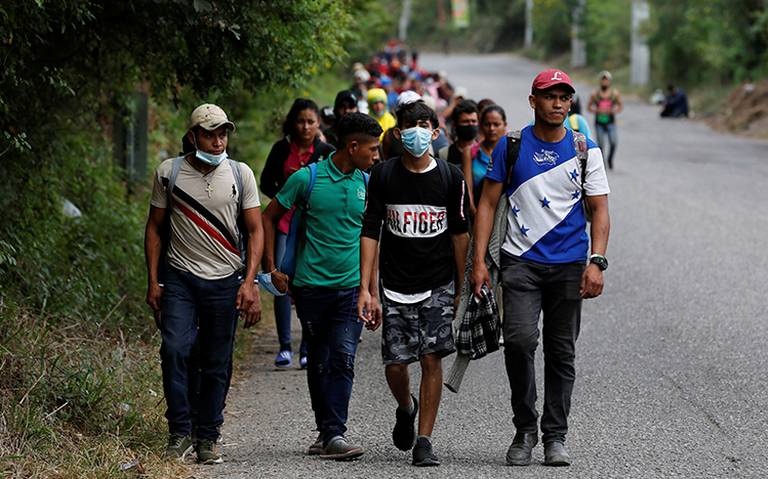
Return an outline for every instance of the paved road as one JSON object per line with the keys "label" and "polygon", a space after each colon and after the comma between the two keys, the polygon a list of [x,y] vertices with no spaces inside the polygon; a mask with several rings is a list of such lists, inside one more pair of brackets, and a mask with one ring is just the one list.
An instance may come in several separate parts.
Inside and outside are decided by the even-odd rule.
{"label": "paved road", "polygon": [[[379,333],[365,332],[357,364],[357,375],[351,407],[350,437],[368,448],[365,457],[354,463],[329,463],[301,455],[314,437],[303,373],[272,370],[272,339],[264,338],[266,353],[255,356],[249,375],[232,389],[224,432],[226,464],[197,472],[215,477],[508,477],[649,478],[768,477],[768,380],[768,309],[765,302],[768,279],[768,144],[715,133],[698,123],[658,120],[655,108],[629,101],[619,121],[620,146],[610,178],[612,229],[606,291],[602,298],[586,303],[577,350],[577,377],[568,442],[575,463],[568,470],[542,467],[542,447],[536,448],[537,463],[525,469],[504,466],[504,454],[513,434],[508,387],[500,352],[472,365],[459,396],[446,391],[433,440],[445,464],[438,469],[416,470],[407,464],[409,457],[389,443],[395,404],[388,393],[380,364]],[[531,116],[526,99],[533,76],[543,66],[511,56],[424,56],[425,67],[446,70],[456,85],[466,86],[473,98],[491,97],[507,109],[511,128],[524,124]]]}

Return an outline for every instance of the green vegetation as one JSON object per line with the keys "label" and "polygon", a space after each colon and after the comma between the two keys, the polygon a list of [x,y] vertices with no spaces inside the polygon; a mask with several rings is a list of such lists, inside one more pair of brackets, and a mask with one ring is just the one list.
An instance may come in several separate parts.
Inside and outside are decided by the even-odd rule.
{"label": "green vegetation", "polygon": [[[671,82],[686,86],[729,84],[768,76],[768,4],[763,0],[649,0],[651,19],[642,29],[648,38],[652,53],[652,75],[656,85]],[[442,47],[447,40],[452,47],[481,51],[494,51],[522,47],[525,27],[525,0],[471,0],[470,28],[458,31],[446,26],[436,28],[437,3],[441,2],[450,21],[450,0],[414,0],[414,13],[409,33],[412,43]],[[582,35],[587,44],[588,66],[596,70],[619,69],[629,64],[632,0],[586,0]],[[563,58],[570,53],[572,11],[578,0],[534,0],[533,17],[534,43],[528,54],[539,59]]]}
{"label": "green vegetation", "polygon": [[[447,48],[451,51],[471,51],[490,52],[519,47],[522,43],[525,24],[525,0],[470,0],[470,28],[461,29],[453,28],[451,17],[450,0],[413,0],[412,16],[408,32],[408,42],[421,48],[442,49]],[[445,14],[445,23],[441,25],[437,11],[437,4],[441,1]]]}
{"label": "green vegetation", "polygon": [[[0,186],[0,439],[0,477],[126,477],[120,466],[138,458],[128,473],[145,471],[148,477],[177,477],[181,468],[158,458],[165,440],[164,405],[157,350],[160,341],[144,302],[143,228],[148,207],[149,177],[131,183],[113,160],[110,138],[115,112],[122,111],[131,92],[150,91],[150,171],[162,157],[176,154],[191,108],[204,100],[221,103],[238,125],[230,153],[258,170],[270,144],[277,139],[280,120],[295,95],[310,96],[325,104],[333,100],[343,66],[379,44],[393,24],[387,12],[372,0],[300,0],[290,1],[180,0],[117,2],[89,0],[40,0],[0,5]],[[65,198],[82,210],[82,218],[71,218],[62,213]]]}

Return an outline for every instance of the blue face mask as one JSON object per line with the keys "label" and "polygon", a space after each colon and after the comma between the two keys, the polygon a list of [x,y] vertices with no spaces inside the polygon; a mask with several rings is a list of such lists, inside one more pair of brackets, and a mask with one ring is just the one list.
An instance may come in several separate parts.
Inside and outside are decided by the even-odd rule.
{"label": "blue face mask", "polygon": [[287,292],[282,292],[278,290],[276,286],[272,283],[271,274],[267,273],[259,272],[257,276],[260,288],[261,288],[272,294],[276,296],[284,296]]}
{"label": "blue face mask", "polygon": [[431,143],[432,131],[428,129],[417,126],[401,131],[401,140],[404,148],[416,158],[420,158],[428,150]]}
{"label": "blue face mask", "polygon": [[198,149],[195,156],[199,160],[209,165],[213,166],[217,166],[228,157],[226,151],[218,155],[216,155],[204,152]]}

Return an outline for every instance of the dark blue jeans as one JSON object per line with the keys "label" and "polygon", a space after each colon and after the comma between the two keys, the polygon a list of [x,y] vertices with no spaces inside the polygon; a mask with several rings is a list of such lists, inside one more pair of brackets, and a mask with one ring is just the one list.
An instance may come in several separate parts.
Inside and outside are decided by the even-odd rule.
{"label": "dark blue jeans", "polygon": [[315,287],[296,288],[296,303],[297,313],[303,326],[308,348],[308,363],[307,374],[309,391],[317,427],[325,444],[335,436],[344,435],[348,416],[348,409],[354,377],[354,362],[359,339],[363,325],[357,317],[358,288],[334,289]]}
{"label": "dark blue jeans", "polygon": [[[170,433],[186,435],[192,433],[192,414],[196,414],[196,435],[200,438],[214,440],[218,438],[218,428],[223,422],[223,409],[231,373],[233,348],[238,315],[235,305],[236,296],[241,280],[239,273],[220,280],[206,280],[169,266],[165,279],[162,300],[161,326],[162,342],[160,353],[162,362],[163,384],[167,407],[166,415]],[[196,367],[197,371],[196,379],[189,370]]]}

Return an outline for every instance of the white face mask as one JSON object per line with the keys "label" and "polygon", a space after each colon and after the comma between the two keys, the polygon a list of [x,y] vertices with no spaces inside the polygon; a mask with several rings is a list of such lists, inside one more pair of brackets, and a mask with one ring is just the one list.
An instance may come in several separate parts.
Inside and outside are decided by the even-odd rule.
{"label": "white face mask", "polygon": [[433,131],[419,126],[410,128],[401,131],[401,141],[404,148],[416,158],[420,158],[430,147]]}
{"label": "white face mask", "polygon": [[217,166],[223,162],[228,156],[226,150],[220,154],[216,155],[202,151],[197,147],[194,137],[192,142],[196,149],[195,157],[199,160],[206,164],[213,166]]}
{"label": "white face mask", "polygon": [[209,165],[213,166],[217,166],[226,159],[229,158],[226,151],[218,155],[216,155],[204,152],[198,149],[195,155],[197,159]]}

